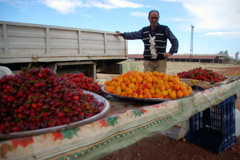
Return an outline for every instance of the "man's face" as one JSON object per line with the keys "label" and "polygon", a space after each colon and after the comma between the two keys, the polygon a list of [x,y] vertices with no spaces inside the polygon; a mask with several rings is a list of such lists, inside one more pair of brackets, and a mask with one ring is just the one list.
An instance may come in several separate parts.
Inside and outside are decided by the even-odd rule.
{"label": "man's face", "polygon": [[156,26],[158,24],[159,16],[157,12],[153,11],[154,12],[151,12],[149,17],[148,18],[151,25],[152,26]]}

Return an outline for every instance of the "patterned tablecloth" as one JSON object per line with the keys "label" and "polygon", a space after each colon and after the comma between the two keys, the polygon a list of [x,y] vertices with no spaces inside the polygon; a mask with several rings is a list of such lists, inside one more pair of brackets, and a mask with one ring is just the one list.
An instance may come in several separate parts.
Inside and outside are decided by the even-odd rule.
{"label": "patterned tablecloth", "polygon": [[143,138],[156,134],[169,128],[178,123],[188,119],[193,115],[210,107],[220,103],[229,97],[239,92],[240,92],[240,79],[233,82],[198,92],[192,96],[181,99],[163,102],[157,104],[137,103],[124,101],[120,101],[116,99],[110,99],[111,108],[108,114],[104,117],[94,122],[70,129],[58,132],[48,133],[40,135],[13,139],[0,142],[0,159],[64,159],[83,159],[94,160],[105,156],[113,152],[136,142]]}

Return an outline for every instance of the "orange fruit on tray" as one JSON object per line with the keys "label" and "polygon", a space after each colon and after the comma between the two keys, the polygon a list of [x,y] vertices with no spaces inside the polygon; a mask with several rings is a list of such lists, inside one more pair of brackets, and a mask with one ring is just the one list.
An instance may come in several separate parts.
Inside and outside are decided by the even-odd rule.
{"label": "orange fruit on tray", "polygon": [[178,92],[177,90],[177,97],[179,98],[183,97],[183,93],[180,89]]}
{"label": "orange fruit on tray", "polygon": [[192,91],[192,90],[191,86],[188,86],[184,81],[183,83],[177,75],[169,75],[165,73],[158,73],[157,71],[151,72],[150,71],[144,72],[134,71],[130,71],[128,72],[120,75],[116,77],[111,80],[105,82],[105,91],[120,96],[138,98],[152,98],[171,99],[180,98],[191,95]]}
{"label": "orange fruit on tray", "polygon": [[176,93],[174,92],[170,92],[169,94],[170,98],[174,98],[173,99],[177,97]]}

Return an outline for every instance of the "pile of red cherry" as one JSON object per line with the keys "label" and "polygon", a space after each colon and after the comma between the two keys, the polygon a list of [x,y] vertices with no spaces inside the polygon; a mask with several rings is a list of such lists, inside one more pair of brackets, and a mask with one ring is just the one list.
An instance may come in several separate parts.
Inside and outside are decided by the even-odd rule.
{"label": "pile of red cherry", "polygon": [[97,83],[93,82],[92,78],[88,78],[83,74],[68,74],[60,76],[56,74],[51,70],[47,68],[37,68],[31,69],[23,68],[18,75],[7,75],[0,79],[0,133],[7,133],[32,130],[63,125],[82,120],[88,118],[101,112],[104,107],[104,103],[97,101],[93,95],[83,93],[82,89],[101,94],[100,87]]}

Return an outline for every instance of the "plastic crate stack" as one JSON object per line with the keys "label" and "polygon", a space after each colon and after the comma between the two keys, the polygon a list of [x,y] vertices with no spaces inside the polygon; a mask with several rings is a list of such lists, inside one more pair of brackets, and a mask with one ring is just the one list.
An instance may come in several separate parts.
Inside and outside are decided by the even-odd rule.
{"label": "plastic crate stack", "polygon": [[189,119],[189,131],[186,137],[188,141],[194,144],[213,152],[217,154],[221,153],[222,152],[236,143],[237,140],[235,130],[235,102],[237,98],[237,95],[233,95],[225,100],[221,103],[215,106],[209,108],[203,111],[196,114]]}

